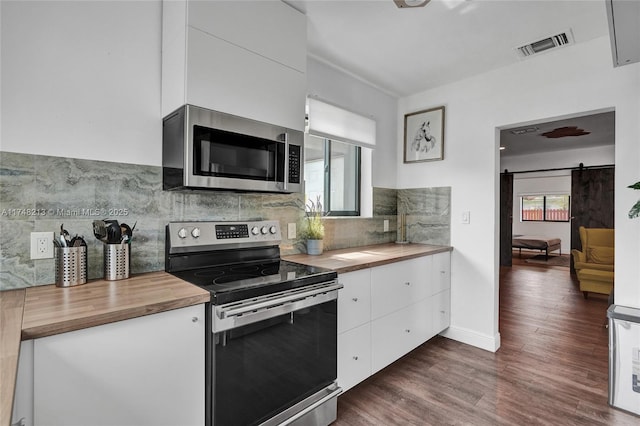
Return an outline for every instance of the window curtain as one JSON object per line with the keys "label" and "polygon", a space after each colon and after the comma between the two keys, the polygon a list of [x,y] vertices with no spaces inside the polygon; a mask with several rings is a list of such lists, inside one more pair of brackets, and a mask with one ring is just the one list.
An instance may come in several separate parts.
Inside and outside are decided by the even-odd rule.
{"label": "window curtain", "polygon": [[376,140],[376,122],[372,119],[327,103],[314,98],[308,98],[308,133],[317,136],[333,140],[341,141],[368,148],[375,148]]}

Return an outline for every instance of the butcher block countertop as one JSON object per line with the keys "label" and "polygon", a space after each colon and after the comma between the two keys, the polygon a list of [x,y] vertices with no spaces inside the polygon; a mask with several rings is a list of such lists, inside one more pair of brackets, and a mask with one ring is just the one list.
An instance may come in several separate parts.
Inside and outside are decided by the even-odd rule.
{"label": "butcher block countertop", "polygon": [[210,293],[196,286],[190,284],[165,272],[154,272],[137,275],[125,280],[111,281],[100,280],[74,287],[59,288],[53,285],[26,288],[22,326],[22,340],[34,339],[142,316],[207,302],[210,298]]}
{"label": "butcher block countertop", "polygon": [[91,327],[203,303],[210,301],[210,293],[162,271],[137,275],[125,280],[113,281],[95,280],[79,286],[61,288],[54,285],[38,286],[24,289],[4,291],[0,292],[0,396],[0,426],[10,426],[14,390],[16,379],[20,340],[28,340]]}
{"label": "butcher block countertop", "polygon": [[324,267],[343,273],[382,265],[423,256],[431,255],[452,250],[450,246],[431,245],[414,243],[408,244],[403,244],[387,243],[389,244],[374,245],[327,251],[320,255],[315,255],[299,254],[283,257],[285,260],[317,267]]}

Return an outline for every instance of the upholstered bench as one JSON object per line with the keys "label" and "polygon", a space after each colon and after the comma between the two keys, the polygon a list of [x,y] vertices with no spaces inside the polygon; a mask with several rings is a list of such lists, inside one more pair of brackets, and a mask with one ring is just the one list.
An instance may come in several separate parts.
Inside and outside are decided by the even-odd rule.
{"label": "upholstered bench", "polygon": [[614,282],[614,272],[592,269],[581,269],[577,271],[577,275],[580,282],[580,289],[583,293],[586,299],[588,292],[591,292],[609,295],[612,291]]}

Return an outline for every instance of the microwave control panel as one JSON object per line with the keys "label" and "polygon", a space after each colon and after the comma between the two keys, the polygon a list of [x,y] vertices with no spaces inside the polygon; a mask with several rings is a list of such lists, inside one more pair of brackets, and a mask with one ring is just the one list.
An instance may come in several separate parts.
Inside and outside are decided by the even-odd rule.
{"label": "microwave control panel", "polygon": [[289,145],[289,173],[288,182],[300,184],[301,147],[298,145]]}

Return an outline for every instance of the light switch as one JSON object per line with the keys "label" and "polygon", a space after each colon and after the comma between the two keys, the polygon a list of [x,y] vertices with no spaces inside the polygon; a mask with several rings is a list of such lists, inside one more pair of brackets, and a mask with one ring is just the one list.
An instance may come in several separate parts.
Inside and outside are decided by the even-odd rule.
{"label": "light switch", "polygon": [[463,211],[461,217],[461,223],[464,224],[470,224],[470,211]]}
{"label": "light switch", "polygon": [[387,219],[386,218],[383,222],[383,232],[388,232],[389,230],[389,220]]}

